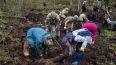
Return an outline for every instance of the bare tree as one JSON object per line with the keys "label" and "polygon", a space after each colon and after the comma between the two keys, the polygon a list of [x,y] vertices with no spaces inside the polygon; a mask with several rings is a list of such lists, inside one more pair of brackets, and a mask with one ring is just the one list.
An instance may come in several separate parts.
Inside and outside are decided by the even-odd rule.
{"label": "bare tree", "polygon": [[78,2],[78,9],[79,11],[81,6],[79,5],[81,4],[80,0],[76,1]]}

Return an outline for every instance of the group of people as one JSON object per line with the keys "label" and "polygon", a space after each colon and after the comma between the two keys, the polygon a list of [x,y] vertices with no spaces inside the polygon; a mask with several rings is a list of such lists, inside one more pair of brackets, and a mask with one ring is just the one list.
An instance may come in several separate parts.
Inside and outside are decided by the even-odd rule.
{"label": "group of people", "polygon": [[[87,45],[89,44],[93,44],[95,43],[96,35],[101,35],[100,34],[100,30],[98,26],[92,21],[89,21],[89,20],[86,15],[86,9],[85,4],[86,2],[84,1],[82,6],[82,10],[80,15],[78,18],[78,15],[71,16],[67,16],[64,14],[67,14],[70,9],[68,8],[62,9],[64,10],[59,13],[61,14],[58,14],[54,11],[50,12],[47,16],[45,20],[45,27],[46,27],[45,29],[41,28],[32,28],[27,31],[27,36],[26,36],[29,46],[29,52],[28,56],[29,54],[34,58],[36,58],[36,51],[37,51],[40,57],[43,57],[43,52],[42,52],[40,47],[43,47],[44,49],[44,53],[47,54],[48,54],[49,46],[54,44],[53,38],[54,38],[58,41],[60,37],[60,28],[62,23],[64,26],[64,30],[66,30],[66,34],[65,35],[62,39],[62,45],[69,47],[69,55],[73,55],[74,50],[73,48],[76,44],[76,58],[74,62],[71,64],[75,65],[79,64],[84,56],[84,50],[85,50]],[[73,28],[75,21],[76,23],[81,22],[81,28],[79,29],[75,29]],[[95,6],[94,10],[95,10],[94,14],[97,14],[97,10],[96,12],[97,7]],[[64,21],[61,21],[61,17],[65,18],[64,19]],[[24,55],[26,55],[25,53]],[[98,34],[97,33],[98,31]]]}

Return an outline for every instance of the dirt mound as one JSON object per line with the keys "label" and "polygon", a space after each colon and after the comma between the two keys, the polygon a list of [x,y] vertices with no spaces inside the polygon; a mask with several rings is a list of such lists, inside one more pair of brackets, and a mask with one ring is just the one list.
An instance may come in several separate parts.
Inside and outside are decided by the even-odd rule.
{"label": "dirt mound", "polygon": [[44,20],[45,20],[46,15],[45,15],[41,13],[37,14],[33,13],[29,13],[29,14],[25,16],[27,20],[28,20],[35,23],[35,24],[38,23],[42,23],[42,25]]}

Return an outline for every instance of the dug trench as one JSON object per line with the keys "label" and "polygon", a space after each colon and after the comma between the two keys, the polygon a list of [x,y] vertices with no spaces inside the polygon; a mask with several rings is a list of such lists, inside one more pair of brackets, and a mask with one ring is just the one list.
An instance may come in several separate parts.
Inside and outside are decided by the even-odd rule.
{"label": "dug trench", "polygon": [[[35,61],[31,61],[33,60],[29,59],[29,57],[25,57],[23,54],[23,46],[26,42],[26,38],[25,40],[27,30],[32,27],[37,27],[42,26],[39,24],[43,24],[44,26],[44,21],[46,17],[47,14],[38,13],[40,14],[38,14],[30,13],[24,17],[26,17],[26,18],[25,22],[24,20],[20,20],[21,24],[12,24],[12,28],[11,33],[14,37],[16,37],[20,38],[20,40],[14,44],[13,45],[12,47],[9,47],[11,43],[10,44],[10,39],[6,39],[5,45],[7,45],[4,48],[2,47],[5,51],[6,52],[8,52],[7,56],[9,57],[11,57],[6,60],[0,60],[0,64],[3,65],[71,65],[71,64],[75,59],[75,55],[69,56],[68,55],[68,51],[67,53],[68,48],[66,47],[62,48],[64,49],[62,50],[61,51],[57,45],[55,45],[49,48],[50,49],[47,57],[45,54],[44,58],[41,58],[37,57],[39,58]],[[109,48],[111,45],[115,47],[116,43],[116,35],[112,36],[113,37],[108,37],[107,34],[103,34],[108,31],[103,31],[106,30],[110,27],[106,25],[103,25],[103,20],[104,10],[101,10],[98,15],[98,19],[97,22],[94,22],[100,27],[101,31],[101,36],[98,36],[95,44],[91,45],[88,45],[88,46],[85,51],[85,55],[83,59],[79,65],[102,65],[100,64],[107,65],[111,65],[108,63],[114,62],[115,65],[116,63],[116,54],[114,53],[116,50],[116,48],[112,49],[114,50],[109,49]],[[77,11],[70,11],[67,15],[67,16],[71,15],[72,16],[76,14],[79,15],[79,12]],[[65,34],[64,33],[63,26],[61,26],[61,36],[59,41],[60,41],[61,44],[61,40]],[[87,17],[92,20],[90,14],[92,14],[90,10],[87,10]],[[75,29],[78,29],[82,27],[80,26],[82,25],[78,24]],[[63,23],[63,18],[62,21]]]}

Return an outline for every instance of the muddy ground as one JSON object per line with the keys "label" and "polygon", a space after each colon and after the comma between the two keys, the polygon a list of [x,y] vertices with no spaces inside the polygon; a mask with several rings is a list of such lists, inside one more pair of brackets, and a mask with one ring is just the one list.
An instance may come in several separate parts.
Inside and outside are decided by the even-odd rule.
{"label": "muddy ground", "polygon": [[[41,14],[43,13],[37,14],[31,13],[27,15],[26,14],[26,19],[28,20],[23,21],[25,20],[19,20],[20,24],[8,24],[13,27],[11,31],[11,33],[14,37],[18,37],[20,40],[14,44],[10,47],[11,44],[13,44],[9,42],[11,42],[10,39],[6,39],[7,43],[6,41],[4,48],[2,44],[4,42],[1,42],[0,46],[1,46],[0,50],[4,49],[7,54],[4,54],[0,53],[0,54],[4,56],[1,60],[0,58],[0,65],[71,65],[71,64],[74,60],[75,59],[75,55],[71,56],[64,57],[64,58],[57,62],[54,62],[54,63],[50,60],[48,60],[57,56],[62,53],[64,52],[60,52],[64,50],[60,50],[58,46],[56,44],[54,47],[50,47],[50,52],[49,50],[48,56],[44,56],[44,60],[43,58],[39,58],[35,61],[33,61],[27,57],[24,57],[23,52],[23,46],[25,38],[26,33],[28,29],[32,27],[36,27],[40,25],[37,24],[41,24],[40,23],[44,25],[43,21],[45,20],[47,14]],[[108,25],[103,25],[103,20],[104,10],[101,10],[99,15],[98,13],[98,18],[97,22],[94,22],[100,27],[101,31],[102,29],[101,36],[97,37],[96,43],[93,45],[88,45],[87,49],[85,51],[85,56],[79,65],[111,65],[116,64],[116,54],[113,52],[116,50],[110,50],[109,48],[110,44],[116,44],[116,35],[112,36],[114,37],[109,37],[106,35],[104,35],[104,31],[102,30],[106,30],[110,28],[109,27]],[[71,11],[66,15],[72,15],[72,16],[76,14],[79,15],[78,11]],[[91,15],[89,15],[92,14],[92,13],[89,9],[87,12],[87,17],[91,20],[92,20]],[[64,32],[61,26],[61,39],[63,36],[64,36]],[[81,28],[80,23],[77,28]],[[60,42],[61,40],[60,38]]]}

